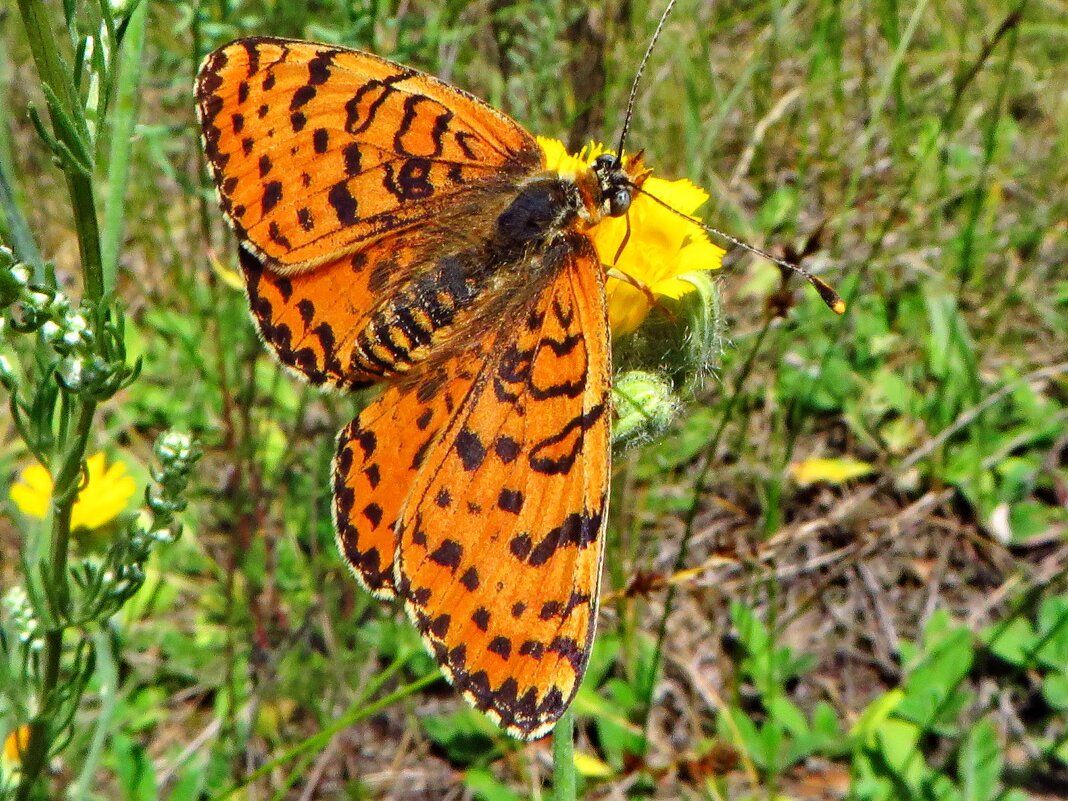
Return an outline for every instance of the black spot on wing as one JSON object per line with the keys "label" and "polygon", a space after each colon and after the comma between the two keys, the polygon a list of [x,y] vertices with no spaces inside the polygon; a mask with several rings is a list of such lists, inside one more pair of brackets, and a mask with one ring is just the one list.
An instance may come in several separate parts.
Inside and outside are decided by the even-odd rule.
{"label": "black spot on wing", "polygon": [[463,556],[463,547],[456,540],[446,539],[439,546],[429,557],[431,561],[442,566],[455,570],[459,567]]}
{"label": "black spot on wing", "polygon": [[342,180],[336,183],[329,189],[327,198],[329,203],[336,213],[339,222],[343,225],[348,226],[355,224],[359,221],[357,200],[351,193],[346,181]]}
{"label": "black spot on wing", "polygon": [[535,567],[543,565],[561,548],[574,547],[584,549],[597,540],[601,529],[602,513],[571,513],[562,524],[549,531],[524,557],[528,564]]}
{"label": "black spot on wing", "polygon": [[[540,441],[531,449],[528,459],[531,468],[536,472],[549,475],[566,473],[571,470],[583,445],[582,433],[591,428],[603,417],[607,410],[606,404],[602,403],[591,408],[588,412],[577,415],[555,434]],[[574,435],[574,437],[569,450],[558,456],[550,456],[545,453]]]}
{"label": "black spot on wing", "polygon": [[524,501],[524,497],[522,491],[504,488],[500,491],[498,499],[498,508],[504,511],[517,515],[521,512]]}
{"label": "black spot on wing", "polygon": [[463,575],[460,579],[460,583],[469,591],[475,591],[481,584],[478,572],[475,567],[470,567]]}
{"label": "black spot on wing", "polygon": [[261,202],[262,206],[262,213],[266,216],[278,203],[282,197],[282,185],[280,181],[271,181],[264,185]]}
{"label": "black spot on wing", "polygon": [[472,472],[480,467],[485,458],[487,452],[485,447],[481,442],[477,434],[469,429],[465,428],[456,436],[455,447],[465,471]]}

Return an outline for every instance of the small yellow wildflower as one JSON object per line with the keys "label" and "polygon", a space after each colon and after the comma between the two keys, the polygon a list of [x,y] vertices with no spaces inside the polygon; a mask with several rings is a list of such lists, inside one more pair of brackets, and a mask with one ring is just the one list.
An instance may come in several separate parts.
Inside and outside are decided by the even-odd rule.
{"label": "small yellow wildflower", "polygon": [[[670,181],[650,176],[643,185],[644,192],[635,192],[627,216],[606,218],[590,231],[602,262],[644,285],[656,296],[678,298],[694,289],[694,285],[678,276],[693,271],[719,268],[724,251],[709,241],[705,232],[645,195],[652,195],[684,215],[692,215],[709,197],[707,192],[685,179]],[[607,286],[610,318],[613,330],[618,336],[636,330],[652,308],[647,295],[636,287],[610,276]],[[538,136],[538,142],[545,155],[547,168],[566,173],[586,168],[592,160],[608,150],[600,143],[592,143],[574,155],[568,154],[563,143]],[[630,235],[621,253],[618,249],[626,236],[629,217]]]}
{"label": "small yellow wildflower", "polygon": [[11,765],[18,765],[21,761],[21,754],[25,752],[29,744],[30,734],[30,727],[24,724],[11,731],[5,739],[2,753],[4,761]]}
{"label": "small yellow wildflower", "polygon": [[[93,530],[103,527],[124,511],[136,490],[136,484],[133,478],[126,474],[127,466],[119,460],[109,467],[106,466],[105,456],[101,451],[87,459],[88,483],[80,491],[72,509],[71,528]],[[27,515],[43,519],[47,516],[53,489],[52,477],[42,465],[35,464],[23,469],[18,482],[11,487],[10,494],[11,500]]]}

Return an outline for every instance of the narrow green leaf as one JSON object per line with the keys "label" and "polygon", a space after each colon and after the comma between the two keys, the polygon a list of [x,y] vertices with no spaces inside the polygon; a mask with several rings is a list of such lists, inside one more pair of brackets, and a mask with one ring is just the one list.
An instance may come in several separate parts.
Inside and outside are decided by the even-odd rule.
{"label": "narrow green leaf", "polygon": [[975,724],[967,732],[959,755],[958,768],[962,792],[962,801],[990,801],[996,797],[1003,762],[995,728],[990,720],[984,719]]}
{"label": "narrow green leaf", "polygon": [[138,90],[142,73],[141,64],[145,36],[148,1],[142,0],[132,10],[123,40],[124,48],[120,62],[115,100],[108,166],[108,181],[101,235],[101,258],[105,291],[111,291],[115,285],[118,256],[124,229],[125,196],[128,180],[132,147],[132,139],[138,103]]}

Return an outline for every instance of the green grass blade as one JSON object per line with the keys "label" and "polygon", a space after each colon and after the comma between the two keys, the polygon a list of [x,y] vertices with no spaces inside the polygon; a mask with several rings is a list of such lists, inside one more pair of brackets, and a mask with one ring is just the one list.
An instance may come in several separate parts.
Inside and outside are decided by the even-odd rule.
{"label": "green grass blade", "polygon": [[109,160],[109,177],[101,235],[101,259],[105,291],[111,291],[115,285],[119,250],[123,234],[126,190],[128,182],[133,133],[137,111],[138,88],[140,84],[142,55],[145,36],[148,3],[142,0],[131,13],[125,36],[125,51],[122,56],[119,69]]}

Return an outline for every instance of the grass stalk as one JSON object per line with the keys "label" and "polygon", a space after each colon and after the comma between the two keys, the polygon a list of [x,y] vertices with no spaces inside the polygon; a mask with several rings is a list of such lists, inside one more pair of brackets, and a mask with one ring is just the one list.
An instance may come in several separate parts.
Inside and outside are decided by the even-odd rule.
{"label": "grass stalk", "polygon": [[436,670],[399,688],[375,702],[366,705],[366,699],[391,675],[407,661],[407,656],[397,658],[386,670],[380,673],[370,687],[341,715],[331,724],[278,757],[268,762],[216,797],[211,801],[222,801],[233,796],[258,779],[269,774],[282,765],[313,750],[321,749],[338,733],[349,726],[376,714],[381,710],[409,696],[440,678],[440,673]]}
{"label": "grass stalk", "polygon": [[124,39],[125,46],[119,65],[108,165],[109,178],[101,234],[101,255],[103,283],[108,292],[114,289],[116,279],[118,256],[124,230],[125,200],[131,159],[132,139],[136,118],[141,71],[141,62],[145,38],[148,0],[141,0],[130,14]]}
{"label": "grass stalk", "polygon": [[100,688],[100,706],[89,748],[74,786],[71,797],[75,801],[90,798],[91,783],[99,765],[119,700],[118,683],[119,679],[117,666],[113,657],[111,640],[106,630],[98,629],[92,633],[95,656],[95,668]]}
{"label": "grass stalk", "polygon": [[553,771],[554,797],[555,801],[575,801],[577,792],[577,781],[574,757],[574,724],[573,711],[569,709],[559,720],[553,731]]}

